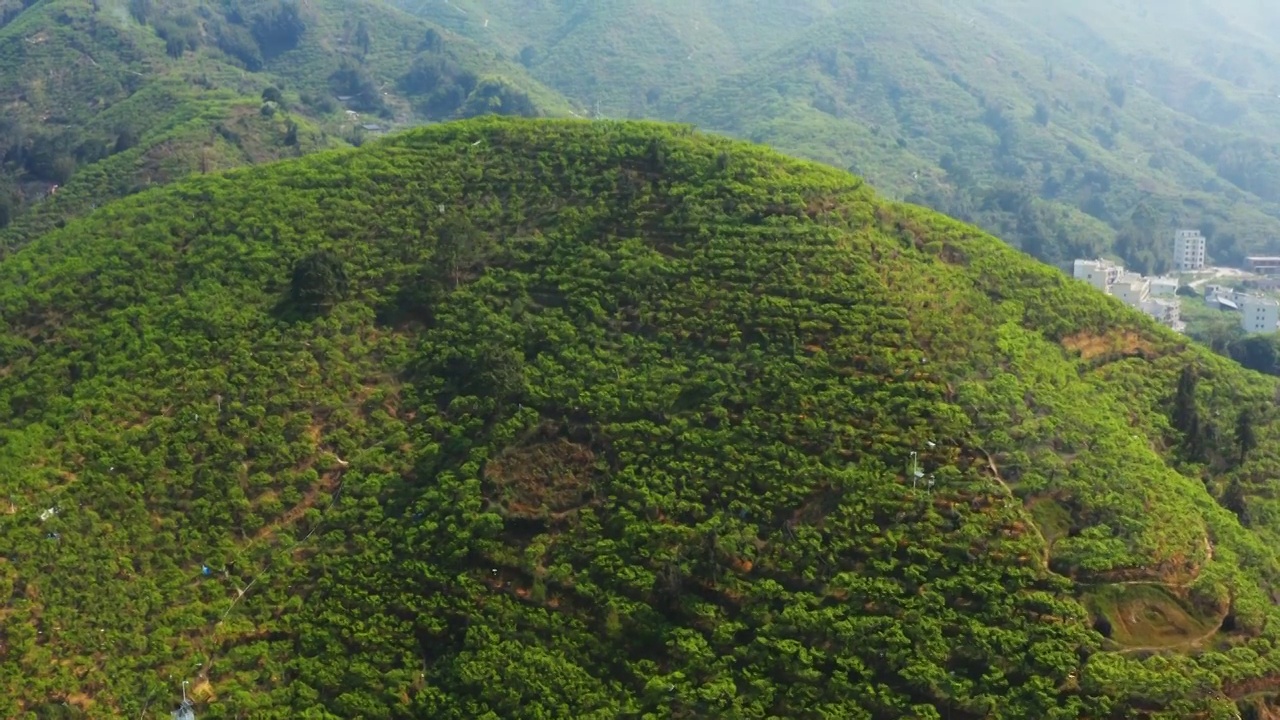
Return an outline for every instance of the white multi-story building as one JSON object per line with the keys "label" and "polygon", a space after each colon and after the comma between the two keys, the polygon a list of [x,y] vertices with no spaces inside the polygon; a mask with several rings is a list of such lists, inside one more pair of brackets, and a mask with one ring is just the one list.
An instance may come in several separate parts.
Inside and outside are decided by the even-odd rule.
{"label": "white multi-story building", "polygon": [[1074,263],[1074,277],[1086,281],[1103,292],[1109,292],[1112,284],[1116,282],[1122,272],[1123,268],[1115,263],[1101,259],[1093,260],[1076,259]]}
{"label": "white multi-story building", "polygon": [[1241,324],[1244,330],[1249,333],[1276,333],[1280,324],[1280,303],[1273,299],[1254,296],[1242,296],[1240,304],[1241,314]]}
{"label": "white multi-story building", "polygon": [[1173,255],[1173,265],[1180,271],[1185,272],[1203,269],[1206,263],[1206,238],[1197,230],[1180,229],[1175,231]]}
{"label": "white multi-story building", "polygon": [[1093,260],[1076,259],[1073,266],[1073,274],[1075,278],[1086,281],[1098,289],[1119,299],[1126,304],[1147,314],[1173,329],[1181,331],[1184,327],[1180,320],[1180,307],[1175,297],[1179,282],[1172,278],[1149,278],[1133,272],[1126,272],[1121,265],[1103,259]]}
{"label": "white multi-story building", "polygon": [[1150,291],[1152,296],[1161,297],[1175,297],[1180,286],[1179,280],[1174,277],[1157,277],[1151,279]]}
{"label": "white multi-story building", "polygon": [[1141,309],[1143,302],[1147,300],[1150,294],[1151,280],[1139,274],[1130,272],[1123,272],[1111,286],[1110,293],[1129,306]]}

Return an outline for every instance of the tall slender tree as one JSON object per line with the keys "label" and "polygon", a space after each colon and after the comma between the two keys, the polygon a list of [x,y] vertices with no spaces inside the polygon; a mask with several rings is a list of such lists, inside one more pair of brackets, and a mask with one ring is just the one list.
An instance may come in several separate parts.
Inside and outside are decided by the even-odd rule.
{"label": "tall slender tree", "polygon": [[1257,445],[1254,415],[1252,409],[1246,408],[1241,410],[1237,418],[1236,427],[1236,439],[1239,451],[1239,463],[1243,464],[1246,460],[1248,455]]}
{"label": "tall slender tree", "polygon": [[1183,434],[1183,447],[1188,459],[1195,461],[1204,460],[1204,428],[1200,418],[1195,398],[1198,381],[1198,377],[1193,367],[1187,365],[1181,373],[1174,400],[1172,419],[1173,426]]}

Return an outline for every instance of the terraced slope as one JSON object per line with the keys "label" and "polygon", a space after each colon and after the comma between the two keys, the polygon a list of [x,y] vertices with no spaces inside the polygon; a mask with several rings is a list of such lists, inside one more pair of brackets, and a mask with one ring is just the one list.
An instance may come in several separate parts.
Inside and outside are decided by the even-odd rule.
{"label": "terraced slope", "polygon": [[1243,371],[969,226],[882,198],[852,175],[670,125],[487,119],[423,128],[360,148],[190,180],[127,198],[45,236],[0,263],[0,496],[11,504],[0,517],[0,716],[164,717],[187,677],[201,717],[771,717],[928,718],[1225,717],[1264,706],[1280,675],[1276,615],[1276,381]]}
{"label": "terraced slope", "polygon": [[359,143],[390,128],[494,112],[525,115],[568,114],[567,104],[516,66],[481,46],[376,1],[221,0],[212,3],[195,1],[48,0],[0,9],[0,92],[0,231],[0,245],[17,246],[66,219],[123,195],[189,175],[301,155],[319,149]]}
{"label": "terraced slope", "polygon": [[1139,271],[1158,273],[1168,264],[1170,231],[1180,225],[1203,228],[1211,239],[1210,254],[1219,262],[1240,262],[1249,251],[1280,251],[1280,164],[1277,160],[1277,86],[1269,71],[1280,59],[1280,36],[1274,10],[1252,0],[1094,1],[1048,4],[1013,0],[873,2],[719,2],[458,0],[450,3],[398,0],[400,5],[475,38],[504,47],[538,78],[608,117],[647,117],[687,122],[847,169],[866,178],[890,196],[917,202],[978,225],[1041,259],[1061,266],[1075,258],[1113,252]]}

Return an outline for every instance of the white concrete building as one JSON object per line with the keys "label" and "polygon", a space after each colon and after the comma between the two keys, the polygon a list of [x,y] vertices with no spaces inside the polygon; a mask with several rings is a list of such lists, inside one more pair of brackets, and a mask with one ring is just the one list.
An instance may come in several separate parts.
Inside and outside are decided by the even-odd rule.
{"label": "white concrete building", "polygon": [[1175,231],[1173,255],[1173,265],[1180,271],[1185,272],[1203,269],[1206,263],[1206,238],[1197,230],[1190,230],[1180,229]]}
{"label": "white concrete building", "polygon": [[1140,309],[1143,303],[1150,297],[1151,280],[1137,273],[1123,272],[1111,286],[1111,294],[1129,306]]}
{"label": "white concrete building", "polygon": [[1093,260],[1076,259],[1074,263],[1074,277],[1088,282],[1098,289],[1104,292],[1109,292],[1111,286],[1119,277],[1123,269],[1115,263],[1101,259]]}
{"label": "white concrete building", "polygon": [[1246,265],[1248,270],[1259,275],[1273,275],[1280,274],[1280,257],[1272,256],[1248,256],[1246,259]]}
{"label": "white concrete building", "polygon": [[1255,296],[1244,296],[1239,304],[1242,312],[1241,323],[1244,330],[1249,333],[1276,333],[1280,324],[1280,303],[1273,299]]}
{"label": "white concrete building", "polygon": [[1150,291],[1152,296],[1170,298],[1175,297],[1180,286],[1180,282],[1178,278],[1174,277],[1157,277],[1151,279]]}
{"label": "white concrete building", "polygon": [[1180,331],[1184,330],[1185,326],[1180,317],[1180,303],[1175,299],[1154,298],[1154,297],[1143,302],[1140,309],[1163,324],[1175,330]]}
{"label": "white concrete building", "polygon": [[1224,307],[1233,310],[1240,310],[1241,305],[1249,295],[1236,289],[1220,285],[1208,285],[1205,290],[1204,300],[1207,306],[1215,308]]}
{"label": "white concrete building", "polygon": [[1137,273],[1125,271],[1121,265],[1103,259],[1093,260],[1076,259],[1073,266],[1073,274],[1075,278],[1086,281],[1098,289],[1119,299],[1126,304],[1151,316],[1160,322],[1178,331],[1182,331],[1185,327],[1180,319],[1180,304],[1176,297],[1179,281],[1175,278],[1149,278]]}

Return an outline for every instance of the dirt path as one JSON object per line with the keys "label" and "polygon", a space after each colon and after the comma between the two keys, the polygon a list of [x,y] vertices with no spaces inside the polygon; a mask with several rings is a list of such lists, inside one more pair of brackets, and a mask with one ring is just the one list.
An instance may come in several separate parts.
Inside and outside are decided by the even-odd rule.
{"label": "dirt path", "polygon": [[[1024,508],[1028,525],[1032,528],[1041,541],[1043,548],[1041,555],[1042,563],[1045,571],[1056,575],[1050,568],[1050,544],[1038,525]],[[992,456],[984,449],[979,446],[979,449],[987,459],[988,465],[997,483],[1005,492],[1007,496],[1022,505],[1022,501],[1002,477]]]}
{"label": "dirt path", "polygon": [[267,541],[273,539],[275,534],[279,529],[291,526],[299,520],[306,511],[316,507],[323,496],[332,495],[338,485],[342,472],[328,472],[315,485],[308,489],[299,503],[284,513],[274,522],[264,525],[254,536],[252,542]]}

